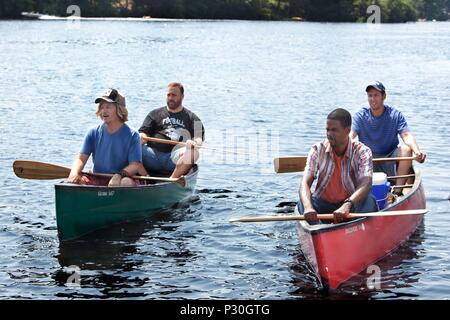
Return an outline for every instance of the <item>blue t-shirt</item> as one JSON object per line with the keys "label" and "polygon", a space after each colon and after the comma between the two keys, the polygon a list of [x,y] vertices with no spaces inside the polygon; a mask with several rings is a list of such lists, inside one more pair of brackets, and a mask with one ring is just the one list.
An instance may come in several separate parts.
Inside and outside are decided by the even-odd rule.
{"label": "blue t-shirt", "polygon": [[385,105],[385,109],[382,115],[378,117],[373,116],[370,107],[364,107],[354,115],[353,119],[352,130],[358,134],[359,140],[371,149],[374,155],[387,155],[397,148],[399,144],[398,134],[400,134],[409,131],[407,123],[401,112],[396,109],[389,106]]}
{"label": "blue t-shirt", "polygon": [[118,173],[130,163],[133,162],[142,162],[142,152],[139,134],[125,124],[113,134],[109,134],[104,124],[100,125],[92,128],[86,134],[80,153],[87,155],[93,155],[93,161],[94,165],[93,172],[102,173]]}

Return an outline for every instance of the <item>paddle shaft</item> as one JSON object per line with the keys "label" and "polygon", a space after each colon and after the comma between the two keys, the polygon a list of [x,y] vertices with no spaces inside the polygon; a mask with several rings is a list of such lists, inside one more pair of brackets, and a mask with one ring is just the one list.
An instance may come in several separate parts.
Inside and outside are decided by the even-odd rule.
{"label": "paddle shaft", "polygon": [[[66,167],[61,166],[43,162],[24,160],[16,160],[13,164],[13,169],[16,175],[21,178],[42,180],[61,179],[67,178],[70,174],[71,169]],[[156,177],[144,176],[133,176],[129,178],[136,179],[154,181],[175,182],[179,183],[184,186],[186,182],[183,176],[177,179],[171,178]],[[93,176],[106,177],[111,177],[115,174],[83,172],[81,173],[84,174]]]}
{"label": "paddle shaft", "polygon": [[373,158],[373,162],[386,162],[403,161],[409,161],[416,160],[417,158],[416,156],[412,156],[410,157],[402,157],[384,158]]}
{"label": "paddle shaft", "polygon": [[[177,178],[179,179],[171,178],[156,177],[144,176],[131,176],[128,178],[141,180],[156,181],[175,182],[179,182],[185,179],[183,178]],[[113,177],[114,174],[96,173],[86,172],[82,172],[82,174],[91,175],[91,176],[108,177]]]}
{"label": "paddle shaft", "polygon": [[403,175],[391,176],[387,176],[387,179],[394,179],[405,178],[414,177],[417,175],[413,174],[406,174],[408,175]]}
{"label": "paddle shaft", "polygon": [[[306,156],[289,156],[287,157],[280,157],[274,159],[274,164],[275,172],[279,173],[298,172],[304,171],[306,166],[307,158]],[[375,163],[379,163],[398,161],[409,161],[417,159],[414,155],[410,157],[405,157],[383,158],[374,158],[371,160]]]}
{"label": "paddle shaft", "polygon": [[403,185],[395,185],[390,187],[394,189],[399,188],[409,188],[413,187],[413,184],[405,184]]}
{"label": "paddle shaft", "polygon": [[180,145],[185,146],[186,144],[185,142],[177,141],[170,140],[157,138],[153,137],[145,137],[144,140],[148,142],[152,142],[164,144],[173,145]]}
{"label": "paddle shaft", "polygon": [[[276,215],[272,216],[246,217],[234,219],[230,219],[229,223],[240,222],[264,222],[287,221],[298,221],[305,220],[304,215]],[[407,215],[423,215],[429,211],[425,209],[418,209],[416,210],[406,210],[390,211],[386,211],[363,213],[349,213],[346,218],[374,217],[392,216]],[[334,220],[334,214],[318,214],[317,217],[321,220]]]}

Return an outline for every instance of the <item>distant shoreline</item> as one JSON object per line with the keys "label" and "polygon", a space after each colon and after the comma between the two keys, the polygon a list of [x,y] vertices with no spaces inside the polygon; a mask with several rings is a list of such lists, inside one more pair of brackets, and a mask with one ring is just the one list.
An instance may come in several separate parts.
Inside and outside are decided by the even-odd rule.
{"label": "distant shoreline", "polygon": [[[295,17],[280,19],[232,19],[196,18],[158,18],[146,16],[142,17],[83,17],[71,16],[63,17],[44,14],[33,12],[22,12],[22,16],[19,18],[0,18],[0,20],[8,20],[25,21],[29,20],[46,21],[77,21],[75,20],[84,21],[128,21],[151,22],[174,22],[191,21],[195,22],[214,21],[264,21],[285,22],[287,21],[300,22],[335,23],[364,23],[366,22],[354,21],[320,21],[306,20],[300,17]],[[394,22],[382,22],[382,24],[401,23],[437,22],[448,22],[450,19],[437,21],[435,20],[418,19],[414,21]]]}

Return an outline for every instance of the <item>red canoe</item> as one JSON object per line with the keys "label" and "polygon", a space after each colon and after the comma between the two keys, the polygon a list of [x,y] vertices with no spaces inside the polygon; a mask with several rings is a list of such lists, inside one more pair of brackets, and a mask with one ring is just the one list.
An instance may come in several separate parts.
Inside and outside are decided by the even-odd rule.
{"label": "red canoe", "polygon": [[[325,287],[334,289],[353,276],[365,270],[369,266],[381,259],[395,249],[411,235],[423,219],[423,215],[401,215],[397,216],[377,217],[365,217],[336,225],[332,224],[310,225],[304,221],[297,222],[297,227],[301,248],[306,258],[313,268]],[[424,191],[422,184],[420,172],[416,170],[416,176],[412,187],[404,190],[405,195],[382,210],[387,211],[419,209],[426,209],[426,203]]]}

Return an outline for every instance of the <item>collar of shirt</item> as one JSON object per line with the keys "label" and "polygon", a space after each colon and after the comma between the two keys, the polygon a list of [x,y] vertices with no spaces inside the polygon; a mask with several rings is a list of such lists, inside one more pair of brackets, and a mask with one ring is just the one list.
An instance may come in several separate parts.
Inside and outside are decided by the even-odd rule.
{"label": "collar of shirt", "polygon": [[[353,147],[352,142],[350,138],[348,138],[348,140],[346,150],[344,156],[347,158],[351,158],[351,156],[353,152]],[[332,148],[330,143],[329,143],[328,139],[326,139],[324,144],[325,148],[325,152],[329,154],[329,155],[333,160],[333,154],[334,152]]]}

